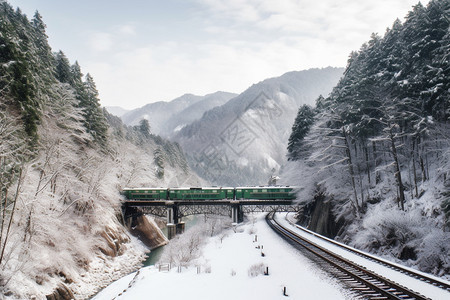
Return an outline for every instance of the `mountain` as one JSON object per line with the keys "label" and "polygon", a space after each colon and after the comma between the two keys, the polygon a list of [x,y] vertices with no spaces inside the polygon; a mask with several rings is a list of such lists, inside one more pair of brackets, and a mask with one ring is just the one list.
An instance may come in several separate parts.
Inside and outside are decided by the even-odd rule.
{"label": "mountain", "polygon": [[204,113],[202,118],[181,129],[172,139],[180,143],[188,158],[190,165],[200,176],[214,184],[221,185],[255,185],[266,184],[273,172],[277,173],[286,160],[286,146],[297,111],[301,104],[312,104],[321,94],[326,95],[331,92],[332,87],[337,83],[343,72],[343,68],[333,68],[329,67],[322,69],[312,69],[304,71],[290,72],[278,77],[265,80],[252,86],[245,91],[222,106],[216,107]]}
{"label": "mountain", "polygon": [[201,96],[198,96],[190,94],[186,94],[169,102],[161,101],[156,102],[148,104],[140,108],[135,109],[123,115],[122,118],[123,122],[127,125],[138,125],[141,119],[145,119],[149,121],[151,128],[152,132],[156,134],[160,133],[163,123],[172,115],[179,112],[189,106],[201,100]]}
{"label": "mountain", "polygon": [[118,116],[116,117],[121,117],[128,112],[130,111],[128,110],[118,106],[108,106],[106,107],[105,107],[107,111],[113,115]]}
{"label": "mountain", "polygon": [[236,96],[236,94],[221,92],[218,92],[204,96],[199,96],[190,94],[186,94],[169,102],[161,101],[149,104],[137,109],[135,109],[123,115],[122,119],[126,125],[138,125],[140,120],[145,119],[149,121],[152,133],[156,134],[160,134],[164,136],[168,136],[172,135],[174,130],[178,130],[183,126],[192,122],[202,116],[204,112],[218,105],[221,105],[230,99]]}
{"label": "mountain", "polygon": [[206,95],[199,101],[189,106],[180,112],[172,116],[165,122],[165,126],[162,130],[161,135],[169,137],[174,134],[180,130],[184,127],[201,118],[205,112],[215,107],[220,106],[224,104],[231,99],[237,96],[237,94],[225,92],[217,92],[215,93]]}

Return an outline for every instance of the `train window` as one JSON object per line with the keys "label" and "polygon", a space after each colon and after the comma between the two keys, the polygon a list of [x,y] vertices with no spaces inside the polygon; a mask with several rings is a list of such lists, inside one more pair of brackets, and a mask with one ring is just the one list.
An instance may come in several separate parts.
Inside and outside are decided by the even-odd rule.
{"label": "train window", "polygon": [[259,190],[254,190],[252,191],[256,193],[258,191]]}
{"label": "train window", "polygon": [[237,192],[242,192],[242,190],[240,189],[238,189]]}
{"label": "train window", "polygon": [[266,193],[267,191],[267,189],[263,189],[262,192]]}
{"label": "train window", "polygon": [[214,190],[211,192],[216,193],[217,193],[217,190]]}

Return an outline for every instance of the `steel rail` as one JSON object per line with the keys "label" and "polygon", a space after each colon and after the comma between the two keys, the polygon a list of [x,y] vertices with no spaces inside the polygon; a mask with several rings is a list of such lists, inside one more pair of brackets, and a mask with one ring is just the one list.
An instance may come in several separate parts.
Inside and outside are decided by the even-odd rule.
{"label": "steel rail", "polygon": [[292,231],[284,227],[273,218],[273,212],[266,215],[266,220],[269,225],[273,229],[284,238],[292,243],[305,249],[323,262],[326,262],[333,270],[335,274],[338,273],[338,277],[350,284],[350,289],[369,299],[411,299],[424,300],[428,298],[398,284],[350,261],[304,238]]}

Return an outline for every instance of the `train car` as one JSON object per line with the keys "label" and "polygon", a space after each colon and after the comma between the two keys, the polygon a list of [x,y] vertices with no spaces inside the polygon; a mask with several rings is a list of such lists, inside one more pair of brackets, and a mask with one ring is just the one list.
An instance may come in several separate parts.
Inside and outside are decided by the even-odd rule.
{"label": "train car", "polygon": [[190,188],[170,188],[168,195],[171,200],[216,200],[229,199],[234,197],[234,188],[211,187],[207,187],[201,188],[192,187]]}
{"label": "train car", "polygon": [[261,186],[259,187],[236,187],[236,199],[249,199],[270,200],[291,200],[295,199],[294,187],[286,186]]}
{"label": "train car", "polygon": [[124,188],[122,193],[127,199],[132,200],[167,200],[168,198],[168,190],[165,188]]}
{"label": "train car", "polygon": [[274,200],[291,200],[295,199],[295,187],[283,186],[261,186],[257,187],[203,187],[169,188],[125,188],[122,192],[123,195],[130,200],[213,200],[238,199],[236,200],[245,199]]}

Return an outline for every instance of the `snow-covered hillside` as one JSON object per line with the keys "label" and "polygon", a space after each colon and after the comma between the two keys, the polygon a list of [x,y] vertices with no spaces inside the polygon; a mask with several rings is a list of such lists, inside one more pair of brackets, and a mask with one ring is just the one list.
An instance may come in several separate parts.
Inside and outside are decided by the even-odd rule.
{"label": "snow-covered hillside", "polygon": [[305,71],[287,73],[280,77],[268,79],[252,86],[244,92],[221,106],[206,112],[201,119],[185,127],[176,135],[172,139],[180,143],[189,159],[190,166],[202,177],[216,185],[255,185],[266,184],[273,172],[277,173],[286,160],[286,148],[292,125],[299,106],[304,103],[312,104],[320,94],[327,95],[342,75],[343,69],[335,68],[313,69]]}
{"label": "snow-covered hillside", "polygon": [[222,105],[229,101],[231,99],[237,96],[237,94],[225,92],[218,92],[206,95],[199,101],[189,106],[183,110],[177,113],[172,115],[166,122],[164,127],[162,128],[161,135],[165,136],[169,138],[174,135],[186,126],[197,120],[201,118],[205,112]]}
{"label": "snow-covered hillside", "polygon": [[358,51],[352,51],[343,77],[330,95],[320,101],[314,110],[312,118],[305,123],[306,109],[299,117],[293,133],[292,161],[287,165],[283,183],[299,186],[298,199],[303,208],[301,222],[322,233],[376,254],[383,255],[439,276],[447,276],[450,272],[450,151],[450,104],[449,100],[450,82],[450,62],[449,58],[450,22],[447,13],[450,9],[450,2],[446,0],[432,0],[426,7],[419,3],[407,15],[403,24],[398,18],[382,37],[374,34]]}
{"label": "snow-covered hillside", "polygon": [[[144,122],[135,127],[125,127],[119,119],[101,109],[99,95],[93,77],[88,74],[84,76],[78,63],[71,64],[62,51],[54,53],[48,44],[43,20],[37,11],[31,21],[18,9],[14,10],[6,1],[0,1],[1,34],[0,119],[0,299],[86,299],[107,283],[134,270],[140,265],[146,249],[134,241],[123,224],[120,190],[127,186],[152,186],[199,185],[197,177],[190,172],[185,158],[179,146],[149,132],[148,123]],[[118,268],[119,261],[127,261],[123,268]]]}
{"label": "snow-covered hillside", "polygon": [[[90,139],[72,119],[80,116],[71,108],[62,114],[46,106],[38,132],[40,139],[33,159],[16,166],[20,171],[16,180],[10,183],[4,210],[4,225],[11,220],[8,230],[3,226],[2,243],[4,254],[1,266],[2,293],[23,299],[35,296],[40,299],[53,293],[67,293],[81,299],[87,298],[108,282],[132,271],[140,265],[147,249],[131,241],[130,235],[121,223],[121,201],[120,190],[127,186],[156,186],[199,185],[197,180],[182,163],[183,157],[170,143],[141,137],[135,132],[136,143],[129,132],[123,132],[130,137],[126,140],[115,134],[109,135],[107,147],[102,149],[95,146],[88,147],[85,139]],[[0,137],[2,145],[6,145],[3,138],[13,142],[12,147],[20,145],[18,141],[14,145],[14,130],[18,129],[15,119],[0,114],[2,123],[11,134]],[[162,154],[164,171],[161,177],[156,155]],[[126,261],[126,268],[116,269],[119,261]],[[4,151],[0,152],[3,163]]]}

